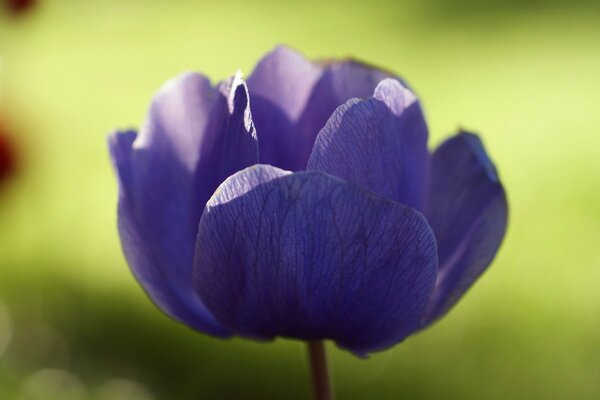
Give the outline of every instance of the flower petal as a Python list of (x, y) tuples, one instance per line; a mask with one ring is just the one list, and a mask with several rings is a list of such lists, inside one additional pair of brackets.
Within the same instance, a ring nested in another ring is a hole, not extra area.
[(279, 45), (261, 60), (247, 81), (252, 99), (252, 109), (259, 135), (261, 163), (274, 165), (287, 170), (297, 171), (304, 169), (318, 133), (336, 108), (351, 98), (370, 96), (379, 82), (392, 74), (354, 60), (317, 63), (312, 63), (296, 51)]
[(307, 170), (320, 170), (347, 180), (383, 196), (422, 210), (428, 172), (427, 128), (421, 108), (414, 94), (393, 79), (386, 79), (377, 86), (374, 96), (363, 100), (352, 99), (336, 110), (318, 135), (307, 166)]
[(478, 135), (462, 132), (441, 145), (432, 156), (432, 175), (427, 217), (437, 237), (440, 269), (435, 289), (422, 325), (429, 324), (447, 312), (462, 296), (491, 263), (497, 252), (504, 237), (507, 225), (508, 208), (505, 193), (494, 166), (488, 157)]
[[(342, 60), (326, 61), (318, 64), (323, 68), (323, 72), (318, 82), (313, 91), (311, 101), (307, 106), (316, 112), (326, 104), (327, 108), (325, 118), (322, 122), (325, 122), (336, 108), (352, 98), (363, 98), (372, 96), (373, 92), (380, 82), (388, 78), (393, 78), (400, 80), (391, 73), (370, 65), (352, 59)], [(323, 123), (317, 130), (318, 131), (323, 127)]]
[(308, 340), (327, 338), (335, 340), (340, 346), (361, 354), (386, 348), (402, 340), (418, 325), (434, 284), (437, 268), (437, 254), (435, 238), (424, 217), (413, 209), (372, 194), (334, 177), (320, 172), (291, 173), (271, 166), (258, 165), (239, 172), (224, 182), (208, 203), (199, 225), (194, 274), (195, 287), (212, 313), (227, 329), (242, 336), (265, 339), (282, 336)]
[(306, 147), (306, 141), (311, 139), (302, 136), (297, 125), (309, 99), (313, 88), (321, 75), (321, 69), (307, 60), (299, 53), (283, 46), (278, 46), (264, 57), (257, 65), (248, 79), (248, 85), (252, 102), (252, 113), (257, 127), (260, 150), (260, 163), (266, 163), (290, 170), (302, 169), (301, 160), (302, 147)]
[(229, 175), (257, 162), (257, 144), (249, 110), (248, 97), (245, 85), (238, 76), (214, 89), (205, 77), (197, 74), (185, 74), (167, 83), (155, 97), (146, 123), (138, 135), (133, 132), (118, 133), (111, 136), (109, 145), (120, 183), (119, 228), (124, 252), (135, 276), (155, 303), (170, 316), (198, 330), (215, 335), (228, 334), (206, 309), (193, 288), (191, 281), (195, 240), (198, 224), (204, 205), (219, 184)]

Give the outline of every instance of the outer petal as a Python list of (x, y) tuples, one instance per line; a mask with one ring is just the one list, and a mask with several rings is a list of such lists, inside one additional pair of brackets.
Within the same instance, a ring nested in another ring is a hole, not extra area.
[(195, 286), (207, 306), (226, 328), (243, 336), (264, 339), (283, 336), (307, 340), (330, 338), (343, 347), (360, 354), (383, 349), (403, 340), (419, 323), (433, 286), (437, 269), (437, 253), (435, 239), (424, 217), (413, 209), (377, 196), (329, 175), (318, 172), (289, 173), (274, 167), (259, 165), (240, 172), (225, 181), (208, 203), (199, 225), (194, 274)]
[(318, 135), (307, 166), (307, 170), (320, 170), (352, 182), (386, 197), (422, 210), (428, 172), (427, 128), (421, 108), (414, 94), (393, 79), (386, 79), (377, 86), (374, 96), (363, 100), (353, 99), (338, 108)]
[(304, 169), (318, 132), (324, 125), (335, 109), (350, 98), (370, 96), (379, 82), (391, 74), (384, 71), (353, 60), (318, 63), (311, 63), (299, 53), (283, 46), (279, 46), (261, 60), (248, 80), (252, 100), (252, 109), (259, 134), (261, 153), (261, 162), (295, 171)]
[(206, 309), (193, 288), (191, 280), (195, 240), (198, 224), (204, 205), (215, 189), (227, 176), (257, 161), (257, 144), (250, 116), (247, 91), (239, 76), (215, 90), (206, 78), (197, 74), (186, 74), (167, 83), (155, 97), (146, 123), (138, 136), (133, 132), (115, 133), (109, 140), (110, 149), (120, 183), (119, 216), (119, 228), (123, 250), (135, 276), (155, 303), (170, 316), (198, 330), (215, 335), (229, 334)]
[(440, 264), (440, 269), (435, 289), (423, 322), (424, 326), (446, 313), (461, 297), (490, 264), (499, 248), (506, 231), (508, 210), (505, 193), (494, 166), (488, 157), (480, 140), (476, 135), (463, 132), (443, 143), (432, 155), (432, 176), (427, 216), (437, 238)]

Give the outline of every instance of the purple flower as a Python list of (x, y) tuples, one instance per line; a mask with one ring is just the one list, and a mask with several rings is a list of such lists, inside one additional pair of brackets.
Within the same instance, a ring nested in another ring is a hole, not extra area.
[(299, 53), (280, 46), (261, 60), (245, 84), (239, 74), (215, 87), (201, 74), (187, 73), (168, 82), (154, 98), (146, 124), (138, 131), (117, 132), (110, 137), (110, 149), (120, 184), (118, 218), (122, 247), (134, 274), (155, 304), (171, 317), (199, 331), (221, 337), (234, 335), (267, 340), (279, 336), (308, 340), (329, 339), (359, 355), (391, 347), (446, 314), (491, 263), (505, 234), (508, 204), (496, 171), (477, 135), (461, 131), (430, 153), (427, 148), (427, 127), (419, 101), (405, 83), (389, 73), (355, 61), (309, 62)]

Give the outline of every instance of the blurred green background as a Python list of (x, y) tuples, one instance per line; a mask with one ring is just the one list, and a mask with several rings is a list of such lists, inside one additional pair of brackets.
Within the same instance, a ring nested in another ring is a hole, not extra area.
[(460, 126), (480, 132), (507, 188), (511, 206), (509, 233), (493, 266), (444, 321), (390, 350), (362, 360), (329, 346), (339, 399), (600, 399), (600, 69), (600, 7), (597, 1), (475, 1), (307, 1), (290, 3), (274, 1), (194, 1), (39, 0), (37, 6), (18, 16), (0, 15), (0, 119), (10, 128), (19, 152), (19, 169), (11, 181), (0, 190), (0, 399), (123, 400), (172, 399), (306, 399), (309, 394), (304, 345), (300, 342), (281, 340), (266, 344), (236, 339), (223, 341), (200, 335), (166, 318), (149, 302), (128, 271), (118, 241), (115, 212), (117, 189), (106, 149), (106, 134), (114, 129), (141, 125), (152, 95), (165, 80), (185, 70), (199, 70), (220, 81), (240, 68), (248, 74), (261, 56), (279, 42), (291, 45), (313, 58), (353, 56), (398, 72), (419, 92), (427, 114), (433, 147)]

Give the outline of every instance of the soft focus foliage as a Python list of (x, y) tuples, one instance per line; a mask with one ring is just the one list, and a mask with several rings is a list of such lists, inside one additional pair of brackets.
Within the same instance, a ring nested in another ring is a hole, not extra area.
[(188, 69), (202, 70), (217, 81), (239, 69), (250, 72), (255, 62), (277, 43), (288, 43), (314, 58), (356, 55), (408, 76), (427, 113), (433, 148), (460, 126), (481, 131), (508, 188), (512, 210), (509, 235), (493, 267), (451, 314), (437, 325), (392, 350), (361, 361), (331, 347), (339, 398), (554, 399), (596, 399), (600, 394), (599, 290), (600, 168), (597, 163), (600, 125), (596, 110), (600, 100), (599, 10), (592, 1), (477, 2), (466, 0), (453, 7), (443, 1), (350, 3), (307, 1), (291, 7), (281, 2), (194, 2), (104, 1), (46, 1), (19, 17), (0, 20), (0, 104), (19, 134), (19, 175), (0, 192), (0, 296), (4, 305), (0, 312), (0, 399), (22, 399), (23, 393), (59, 393), (86, 399), (149, 398), (307, 398), (305, 350), (296, 342), (281, 340), (267, 346), (241, 340), (221, 341), (203, 337), (157, 313), (128, 272), (115, 233), (114, 217), (115, 181), (105, 149), (106, 131), (144, 119), (149, 99), (167, 76)]

